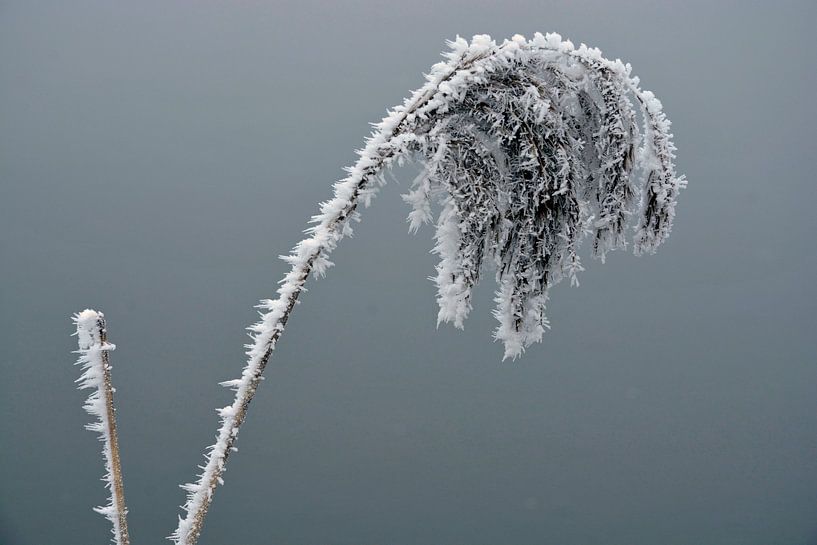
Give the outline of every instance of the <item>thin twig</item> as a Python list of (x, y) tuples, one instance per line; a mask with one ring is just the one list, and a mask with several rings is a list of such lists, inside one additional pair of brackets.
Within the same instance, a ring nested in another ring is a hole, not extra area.
[(104, 480), (110, 491), (109, 505), (93, 508), (105, 517), (112, 523), (113, 541), (118, 545), (130, 545), (126, 518), (127, 512), (124, 495), (113, 395), (115, 390), (112, 385), (109, 352), (115, 349), (115, 345), (107, 342), (106, 322), (103, 313), (87, 309), (74, 316), (80, 356), (76, 363), (82, 365), (83, 373), (77, 381), (80, 389), (94, 388), (84, 406), (85, 410), (98, 420), (85, 425), (88, 430), (98, 432), (102, 441), (106, 472)]

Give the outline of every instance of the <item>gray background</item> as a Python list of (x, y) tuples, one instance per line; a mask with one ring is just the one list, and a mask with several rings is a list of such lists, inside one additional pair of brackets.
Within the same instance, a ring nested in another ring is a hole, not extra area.
[(98, 442), (83, 429), (82, 392), (75, 390), (70, 313), (91, 306), (106, 311), (113, 343), (126, 490), (134, 544), (159, 543), (173, 529), (183, 494), (175, 485), (190, 479), (230, 394), (215, 383), (237, 376), (243, 361), (244, 326), (254, 320), (256, 299), (271, 296), (286, 266), (274, 256), (288, 251), (368, 131), (368, 125), (417, 86), (450, 37), (486, 32), (498, 37), (552, 30), (631, 62), (646, 88), (656, 91), (675, 125), (679, 169), (690, 177), (672, 237), (655, 257), (613, 254), (605, 266), (591, 261), (578, 290), (561, 284), (551, 295), (552, 331), (517, 363), (500, 363), (501, 346), (490, 342), (492, 282), (483, 283), (465, 333), (443, 326), (436, 332), (430, 228), (408, 237), (402, 193), (414, 172), (398, 172), (402, 184), (388, 186), (333, 257), (337, 266), (304, 297), (276, 353), (207, 522), (201, 545), (300, 544), (627, 544), (817, 544), (817, 350), (815, 341), (814, 96), (813, 2), (399, 2), (1, 2), (0, 9), (0, 540), (1, 545), (104, 543), (107, 523), (89, 508), (104, 501)]

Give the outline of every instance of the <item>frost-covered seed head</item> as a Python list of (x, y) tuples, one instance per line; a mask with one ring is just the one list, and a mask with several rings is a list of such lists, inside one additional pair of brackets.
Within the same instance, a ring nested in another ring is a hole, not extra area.
[[(567, 276), (576, 285), (576, 275), (583, 270), (577, 251), (584, 236), (592, 238), (593, 255), (603, 260), (608, 251), (626, 246), (626, 229), (635, 227), (635, 252), (652, 252), (670, 232), (676, 197), (685, 180), (675, 175), (669, 123), (652, 93), (641, 91), (626, 65), (605, 59), (597, 48), (575, 47), (556, 34), (536, 35), (530, 42), (518, 35), (500, 45), (483, 35), (453, 42), (448, 64), (433, 69), (430, 78), (456, 65), (425, 106), (409, 117), (396, 133), (413, 135), (397, 152), (420, 161), (425, 167), (404, 199), (414, 208), (408, 217), (412, 230), (433, 219), (432, 203), (438, 203), (434, 252), (440, 256), (436, 279), (439, 308), (438, 321), (461, 327), (471, 308), (471, 294), (485, 263), (492, 265), (498, 284), (495, 315), (500, 323), (494, 336), (505, 343), (505, 357), (517, 358), (530, 343), (540, 340), (547, 325), (544, 310), (549, 288)], [(639, 129), (633, 100), (640, 104), (643, 129)]]

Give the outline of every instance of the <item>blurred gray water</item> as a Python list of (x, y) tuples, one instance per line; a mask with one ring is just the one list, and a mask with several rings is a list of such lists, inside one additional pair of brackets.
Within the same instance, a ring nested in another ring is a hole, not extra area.
[(190, 480), (230, 395), (215, 383), (236, 377), (243, 362), (244, 326), (254, 321), (256, 299), (271, 296), (287, 265), (274, 258), (290, 249), (374, 122), (415, 87), (450, 37), (488, 32), (498, 38), (553, 30), (631, 62), (644, 87), (656, 91), (674, 124), (680, 169), (691, 181), (681, 198), (675, 232), (658, 255), (642, 259), (616, 252), (605, 265), (590, 261), (579, 290), (561, 284), (551, 294), (552, 331), (517, 363), (500, 363), (502, 347), (490, 341), (492, 282), (483, 283), (465, 332), (436, 327), (430, 228), (409, 237), (400, 196), (412, 178), (408, 169), (381, 193), (357, 230), (333, 255), (336, 266), (304, 296), (271, 363), (205, 527), (201, 545), (316, 544), (804, 545), (817, 543), (817, 389), (814, 190), (815, 2), (376, 2), (0, 2), (0, 461), (0, 545), (101, 544), (109, 538), (105, 521), (89, 509), (104, 501), (100, 446), (84, 426), (69, 315), (88, 306), (104, 310), (109, 320), (126, 486), (133, 543), (159, 543), (172, 531), (183, 495), (177, 484)]

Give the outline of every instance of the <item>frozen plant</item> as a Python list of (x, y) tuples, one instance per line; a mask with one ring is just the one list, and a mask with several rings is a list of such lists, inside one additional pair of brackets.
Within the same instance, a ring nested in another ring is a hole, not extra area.
[(332, 264), (327, 257), (359, 218), (358, 204), (368, 205), (391, 167), (412, 160), (424, 167), (404, 199), (411, 205), (410, 230), (433, 221), (437, 209), (434, 251), (440, 258), (436, 273), (438, 320), (462, 328), (471, 308), (471, 292), (485, 270), (493, 270), (497, 282), (495, 338), (504, 343), (504, 358), (516, 359), (531, 343), (540, 341), (548, 324), (544, 312), (550, 288), (566, 277), (574, 284), (583, 268), (577, 251), (583, 239), (590, 238), (593, 255), (603, 260), (609, 251), (627, 246), (627, 230), (631, 230), (634, 253), (653, 253), (671, 231), (677, 195), (686, 181), (675, 173), (671, 126), (654, 94), (641, 89), (628, 64), (604, 58), (598, 49), (575, 45), (556, 34), (536, 34), (530, 41), (518, 35), (499, 44), (486, 35), (452, 41), (443, 61), (433, 66), (423, 85), (379, 122), (345, 178), (334, 184), (334, 197), (321, 204), (304, 239), (283, 259), (292, 267), (279, 284), (278, 298), (260, 301), (261, 321), (249, 327), (252, 343), (247, 346), (247, 362), (240, 377), (221, 383), (234, 391), (234, 402), (219, 410), (220, 427), (195, 483), (181, 485), (187, 492), (185, 511), (171, 537), (178, 545), (194, 545), (198, 539), (212, 499), (265, 368), (309, 276), (322, 276)]
[(86, 425), (86, 429), (99, 433), (99, 438), (103, 445), (103, 455), (106, 472), (103, 480), (110, 493), (108, 505), (94, 508), (112, 523), (113, 542), (117, 545), (130, 545), (126, 518), (127, 510), (125, 504), (113, 396), (114, 389), (112, 385), (109, 352), (115, 349), (115, 345), (107, 342), (107, 333), (104, 315), (100, 312), (87, 309), (73, 316), (78, 338), (78, 360), (76, 364), (81, 366), (83, 373), (77, 381), (80, 389), (93, 389), (83, 408), (97, 420)]
[[(279, 286), (277, 299), (260, 301), (261, 320), (249, 328), (253, 342), (247, 348), (248, 361), (240, 377), (221, 384), (236, 391), (233, 403), (219, 410), (222, 422), (197, 482), (183, 485), (188, 493), (185, 512), (171, 538), (179, 545), (192, 545), (197, 541), (208, 509), (265, 368), (310, 273), (321, 277), (332, 264), (327, 257), (344, 236), (351, 234), (360, 201), (366, 206), (385, 181), (385, 169), (408, 160), (420, 161), (425, 169), (405, 199), (414, 207), (409, 217), (412, 230), (433, 219), (431, 202), (441, 203), (436, 232), (438, 320), (461, 327), (470, 309), (471, 289), (479, 280), (484, 260), (493, 265), (498, 285), (495, 314), (500, 323), (494, 336), (505, 344), (505, 358), (519, 356), (527, 345), (540, 340), (547, 323), (544, 313), (549, 288), (567, 276), (574, 282), (582, 268), (577, 249), (585, 234), (592, 239), (594, 255), (602, 259), (609, 250), (626, 247), (626, 228), (633, 223), (635, 253), (654, 252), (671, 230), (678, 190), (686, 183), (674, 171), (670, 125), (653, 93), (641, 90), (628, 65), (605, 59), (599, 50), (565, 41), (557, 34), (537, 35), (530, 41), (518, 35), (499, 44), (486, 35), (475, 36), (470, 43), (460, 37), (449, 43), (451, 49), (426, 77), (427, 82), (379, 122), (344, 179), (334, 185), (334, 198), (322, 203), (305, 238), (283, 259), (292, 266)], [(643, 127), (639, 131), (633, 100), (639, 104)]]

